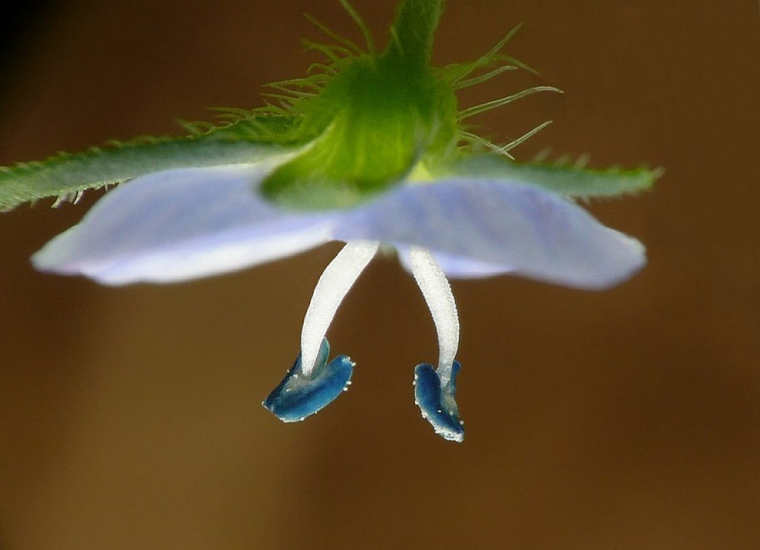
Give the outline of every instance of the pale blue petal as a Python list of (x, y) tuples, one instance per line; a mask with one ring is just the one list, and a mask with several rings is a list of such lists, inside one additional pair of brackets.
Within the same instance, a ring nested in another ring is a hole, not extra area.
[(267, 174), (270, 167), (258, 164), (223, 167), (183, 169), (154, 173), (123, 184), (105, 195), (88, 213), (80, 223), (52, 240), (32, 258), (37, 269), (67, 274), (83, 274), (106, 284), (116, 285), (142, 281), (172, 282), (232, 271), (291, 255), (330, 241), (331, 213), (297, 213), (281, 210), (258, 198), (253, 188)]
[(635, 240), (601, 225), (577, 205), (553, 193), (503, 181), (471, 181), (456, 179), (433, 184), (398, 187), (374, 201), (347, 211), (322, 213), (285, 211), (262, 200), (252, 191), (270, 169), (261, 165), (242, 165), (230, 167), (200, 168), (161, 172), (138, 178), (113, 190), (97, 203), (79, 224), (51, 241), (32, 260), (39, 269), (69, 274), (84, 274), (106, 284), (122, 284), (140, 281), (171, 282), (227, 272), (288, 256), (332, 240), (378, 240), (399, 246), (403, 260), (407, 246), (416, 245), (430, 249), (450, 277), (484, 277), (512, 271), (530, 277), (579, 287), (602, 288), (625, 279), (645, 263), (643, 246)]
[[(492, 277), (512, 272), (512, 268), (508, 266), (502, 266), (471, 259), (466, 257), (456, 256), (440, 253), (432, 253), (436, 261), (449, 279), (476, 279)], [(398, 245), (397, 248), (400, 263), (407, 271), (411, 272), (409, 260), (409, 246)]]
[(341, 216), (333, 233), (337, 239), (349, 241), (354, 239), (377, 240), (401, 246), (416, 245), (446, 257), (511, 268), (518, 274), (537, 279), (582, 288), (606, 288), (626, 279), (643, 266), (646, 260), (644, 247), (636, 240), (602, 225), (576, 204), (556, 194), (531, 187), (503, 181), (453, 179), (435, 183), (400, 187), (376, 200)]

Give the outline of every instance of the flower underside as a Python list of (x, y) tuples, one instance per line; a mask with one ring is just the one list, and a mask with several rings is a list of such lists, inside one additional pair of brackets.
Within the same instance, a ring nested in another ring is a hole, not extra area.
[(298, 359), (262, 404), (284, 422), (300, 421), (327, 406), (351, 384), (354, 362), (344, 354), (331, 359), (326, 333), (344, 297), (382, 245), (395, 248), (404, 267), (411, 272), (430, 311), (438, 336), (438, 364), (422, 363), (414, 368), (414, 398), (423, 416), (444, 439), (462, 442), (464, 430), (455, 397), (458, 371), (459, 318), (448, 278), (477, 278), (509, 273), (578, 288), (603, 289), (627, 279), (645, 263), (644, 248), (638, 241), (600, 224), (571, 199), (619, 195), (649, 188), (660, 172), (648, 170), (587, 170), (584, 162), (514, 162), (511, 151), (550, 124), (546, 122), (504, 145), (497, 145), (469, 131), (469, 118), (541, 91), (560, 92), (551, 86), (537, 86), (471, 107), (459, 108), (455, 92), (527, 66), (502, 52), (517, 27), (482, 57), (472, 62), (433, 68), (430, 63), (433, 36), (443, 9), (443, 0), (402, 0), (385, 50), (377, 51), (367, 27), (346, 0), (340, 0), (365, 37), (364, 49), (311, 18), (333, 44), (306, 43), (327, 57), (325, 64), (313, 64), (307, 77), (271, 83), (270, 104), (254, 109), (219, 109), (222, 123), (182, 123), (191, 134), (181, 138), (143, 138), (73, 155), (61, 154), (45, 161), (0, 169), (0, 210), (48, 196), (77, 201), (84, 190), (127, 182), (105, 195), (79, 223), (51, 241), (32, 258), (37, 269), (66, 274), (83, 274), (107, 285), (182, 281), (236, 270), (289, 256), (337, 239), (347, 244), (320, 276), (303, 322)]
[(270, 84), (278, 93), (267, 94), (279, 103), (260, 110), (276, 115), (295, 115), (299, 121), (282, 140), (308, 143), (298, 155), (269, 175), (260, 188), (265, 197), (282, 205), (295, 208), (318, 209), (352, 206), (408, 179), (430, 179), (449, 170), (465, 152), (483, 148), (511, 158), (509, 151), (547, 126), (548, 121), (506, 145), (497, 146), (467, 130), (466, 119), (535, 93), (560, 90), (550, 86), (538, 86), (459, 111), (456, 91), (484, 82), (506, 71), (525, 66), (501, 51), (518, 29), (512, 31), (490, 51), (473, 62), (438, 68), (430, 66), (430, 50), (443, 3), (429, 0), (404, 2), (391, 31), (391, 38), (385, 51), (377, 53), (366, 27), (355, 12), (351, 11), (366, 36), (366, 51), (313, 19), (311, 20), (337, 44), (323, 44), (307, 41), (307, 45), (328, 56), (329, 64), (314, 67), (321, 71), (308, 77)]

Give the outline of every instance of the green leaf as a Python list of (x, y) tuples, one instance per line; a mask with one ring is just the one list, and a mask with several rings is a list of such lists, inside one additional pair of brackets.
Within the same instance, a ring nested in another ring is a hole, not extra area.
[(49, 197), (56, 197), (60, 200), (76, 197), (84, 191), (122, 182), (145, 174), (170, 169), (246, 163), (253, 162), (291, 151), (296, 145), (275, 138), (286, 135), (285, 131), (293, 126), (292, 121), (276, 120), (285, 117), (259, 117), (240, 121), (201, 132), (199, 123), (184, 123), (185, 127), (195, 135), (183, 137), (145, 137), (127, 142), (111, 142), (103, 148), (93, 148), (76, 154), (60, 153), (40, 162), (21, 163), (10, 167), (0, 167), (0, 211), (10, 210), (23, 203)]
[(662, 169), (649, 169), (644, 167), (631, 169), (622, 169), (618, 167), (603, 169), (587, 169), (579, 162), (574, 164), (537, 162), (521, 163), (512, 161), (501, 155), (495, 154), (465, 155), (451, 167), (449, 175), (480, 179), (493, 178), (507, 179), (528, 185), (532, 185), (575, 198), (611, 197), (639, 192), (650, 189), (654, 183), (663, 173)]

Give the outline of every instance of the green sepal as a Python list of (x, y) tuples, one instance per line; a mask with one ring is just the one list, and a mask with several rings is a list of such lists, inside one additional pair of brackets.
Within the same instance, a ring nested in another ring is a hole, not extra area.
[(293, 108), (303, 116), (301, 130), (311, 135), (318, 135), (299, 155), (279, 167), (263, 181), (260, 189), (264, 196), (281, 205), (298, 209), (318, 209), (347, 207), (366, 199), (402, 180), (419, 160), (446, 156), (455, 146), (457, 134), (457, 106), (455, 94), (448, 83), (438, 78), (429, 67), (410, 65), (395, 57), (366, 55), (356, 57), (339, 73), (333, 77), (318, 96), (301, 100)]
[(443, 10), (444, 0), (405, 0), (400, 4), (392, 29), (388, 48), (381, 54), (376, 53), (368, 30), (347, 0), (340, 1), (364, 32), (369, 52), (363, 53), (354, 45), (320, 24), (320, 29), (337, 39), (339, 47), (324, 46), (319, 49), (332, 61), (328, 80), (322, 83), (315, 98), (302, 96), (291, 101), (292, 110), (302, 115), (301, 131), (315, 138), (297, 157), (279, 167), (265, 179), (260, 188), (264, 196), (281, 205), (298, 209), (318, 209), (347, 207), (367, 199), (402, 180), (420, 160), (436, 160), (447, 156), (455, 147), (457, 136), (457, 101), (452, 86), (431, 68), (429, 63), (434, 34)]
[(286, 136), (295, 123), (282, 117), (257, 117), (218, 127), (202, 130), (198, 123), (186, 123), (185, 127), (194, 134), (186, 137), (143, 137), (127, 142), (113, 141), (101, 148), (95, 147), (79, 153), (60, 153), (40, 162), (21, 163), (8, 167), (0, 167), (0, 211), (8, 211), (25, 202), (51, 197), (62, 199), (75, 197), (84, 191), (118, 183), (142, 175), (163, 170), (254, 162), (291, 151), (297, 145), (276, 136)]
[(600, 197), (612, 197), (649, 190), (664, 171), (660, 168), (654, 169), (643, 167), (631, 169), (623, 169), (617, 166), (604, 169), (591, 169), (584, 167), (582, 161), (574, 164), (563, 162), (552, 163), (546, 162), (516, 162), (497, 154), (464, 155), (447, 170), (448, 175), (479, 179), (498, 178), (535, 186), (573, 198), (586, 199)]
[(409, 64), (422, 65), (429, 65), (435, 33), (444, 8), (444, 0), (405, 0), (399, 6), (394, 23), (391, 28), (391, 41), (386, 55), (403, 57)]

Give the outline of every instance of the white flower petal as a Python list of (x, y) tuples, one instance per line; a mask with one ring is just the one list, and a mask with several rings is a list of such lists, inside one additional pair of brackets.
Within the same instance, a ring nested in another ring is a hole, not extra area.
[(80, 223), (52, 240), (31, 259), (38, 269), (60, 273), (86, 275), (102, 283), (116, 285), (141, 281), (172, 282), (232, 271), (291, 255), (330, 241), (332, 213), (299, 213), (282, 210), (260, 199), (253, 191), (272, 165), (256, 164), (221, 167), (184, 169), (154, 173), (123, 184), (103, 197), (88, 213)]
[(374, 201), (341, 216), (333, 233), (336, 238), (348, 241), (356, 239), (384, 241), (400, 246), (416, 245), (442, 256), (497, 266), (511, 266), (516, 273), (533, 278), (576, 287), (597, 289), (611, 286), (627, 278), (643, 266), (646, 260), (644, 247), (636, 240), (602, 225), (583, 209), (557, 194), (506, 181), (453, 179), (431, 184), (400, 187)]

